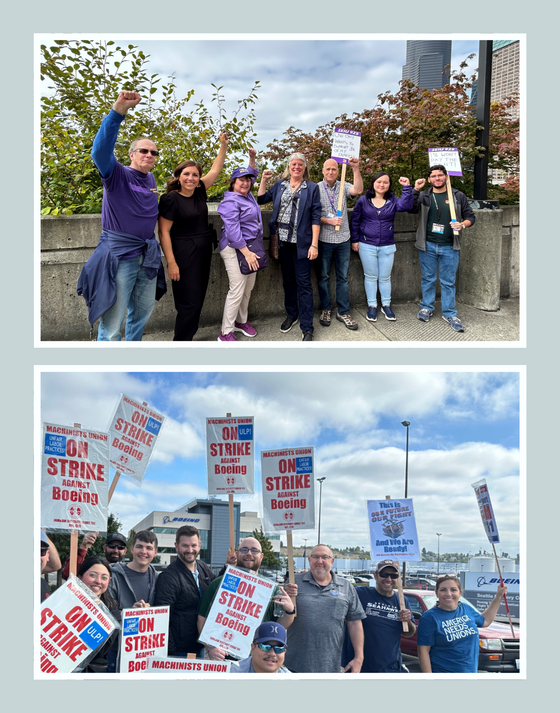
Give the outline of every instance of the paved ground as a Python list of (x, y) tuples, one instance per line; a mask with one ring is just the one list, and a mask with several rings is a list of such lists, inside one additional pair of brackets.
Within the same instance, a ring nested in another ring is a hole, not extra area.
[[(393, 322), (387, 320), (381, 313), (376, 323), (368, 322), (365, 317), (367, 311), (366, 304), (353, 308), (352, 314), (359, 326), (358, 330), (352, 332), (334, 318), (329, 328), (319, 325), (319, 311), (315, 314), (314, 342), (518, 342), (520, 338), (519, 299), (508, 299), (500, 301), (500, 309), (496, 312), (485, 312), (461, 304), (457, 304), (458, 314), (465, 328), (465, 333), (457, 333), (442, 319), (439, 301), (429, 323), (424, 323), (417, 320), (418, 305), (414, 303), (393, 304), (397, 320)], [(258, 318), (251, 322), (259, 334), (252, 339), (236, 333), (239, 342), (300, 342), (302, 334), (298, 323), (288, 334), (282, 334), (279, 328), (285, 315), (279, 315), (274, 317)], [(194, 341), (216, 342), (220, 330), (220, 324), (207, 324), (200, 327)], [(143, 341), (171, 341), (173, 336), (171, 331), (145, 334)]]

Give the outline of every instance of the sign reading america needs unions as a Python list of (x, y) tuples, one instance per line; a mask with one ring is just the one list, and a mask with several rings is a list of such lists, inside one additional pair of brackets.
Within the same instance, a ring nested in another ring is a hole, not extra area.
[(275, 530), (315, 529), (314, 464), (314, 447), (298, 447), (271, 451), (261, 451), (262, 490), (265, 530)]
[(237, 494), (254, 494), (254, 428), (253, 417), (219, 417), (206, 419), (207, 455), (208, 489), (208, 495)]
[(373, 561), (392, 559), (399, 561), (412, 561), (421, 560), (412, 499), (367, 500), (367, 505), (372, 557)]

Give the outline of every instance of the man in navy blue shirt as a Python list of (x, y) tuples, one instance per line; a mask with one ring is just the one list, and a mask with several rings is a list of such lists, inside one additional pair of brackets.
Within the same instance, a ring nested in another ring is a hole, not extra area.
[[(405, 596), (405, 609), (400, 609), (398, 593), (394, 588), (400, 576), (399, 562), (390, 560), (378, 561), (376, 572), (374, 573), (375, 587), (356, 586), (356, 591), (366, 615), (362, 621), (364, 634), (364, 660), (360, 673), (398, 673), (403, 671), (400, 643), (401, 634), (408, 638), (415, 634), (416, 628), (410, 609), (410, 603)], [(342, 667), (355, 655), (347, 632), (346, 633), (342, 656)], [(403, 631), (402, 622), (408, 622), (408, 632)]]

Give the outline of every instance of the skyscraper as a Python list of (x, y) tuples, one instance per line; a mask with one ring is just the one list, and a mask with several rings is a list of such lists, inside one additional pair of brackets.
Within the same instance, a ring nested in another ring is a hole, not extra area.
[(452, 40), (417, 40), (415, 41), (407, 41), (406, 50), (406, 62), (402, 70), (402, 79), (411, 79), (419, 88), (431, 90), (442, 87), (449, 83), (448, 70), (444, 69), (451, 63), (451, 54)]

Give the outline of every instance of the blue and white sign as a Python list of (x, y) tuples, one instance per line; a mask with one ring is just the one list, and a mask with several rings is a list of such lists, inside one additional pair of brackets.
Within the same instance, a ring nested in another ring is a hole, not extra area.
[(421, 559), (412, 499), (399, 499), (367, 500), (367, 507), (372, 557), (374, 562), (386, 559), (393, 559), (399, 561), (412, 561)]
[(254, 426), (253, 417), (217, 417), (206, 419), (207, 457), (208, 489), (208, 495), (238, 494), (254, 494)]
[(314, 529), (315, 525), (314, 448), (309, 446), (261, 452), (262, 489), (263, 497), (264, 525), (266, 530), (278, 530)]

